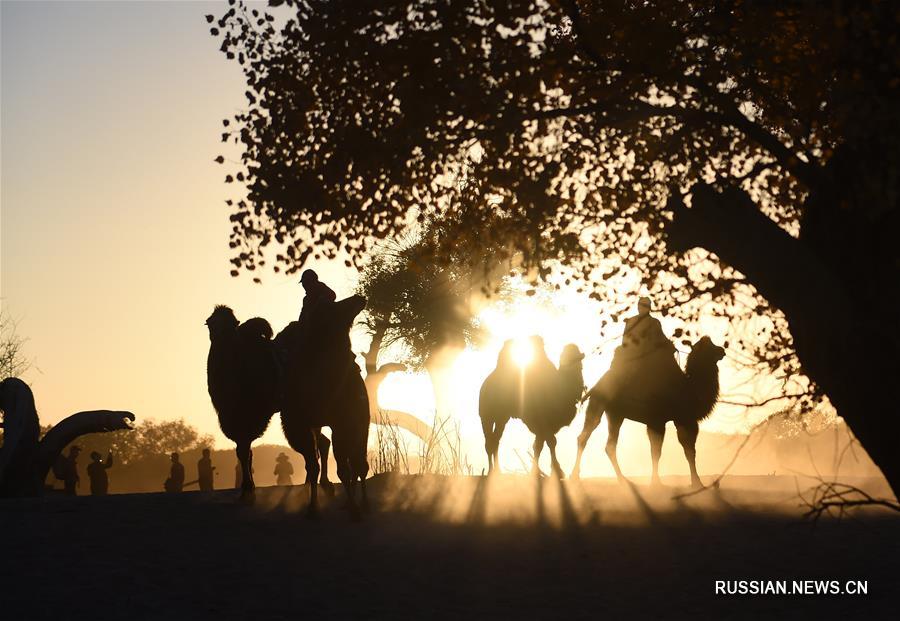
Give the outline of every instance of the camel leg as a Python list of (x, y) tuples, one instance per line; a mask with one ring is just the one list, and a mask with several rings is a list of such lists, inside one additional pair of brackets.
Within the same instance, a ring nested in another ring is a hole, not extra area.
[(648, 425), (647, 432), (651, 448), (652, 471), (651, 480), (651, 485), (661, 485), (661, 481), (658, 472), (658, 466), (661, 455), (665, 432), (665, 426), (655, 428)]
[(252, 454), (250, 442), (238, 442), (236, 445), (236, 453), (241, 466), (241, 486), (240, 501), (249, 503), (253, 503), (255, 499), (255, 485), (252, 476)]
[(315, 517), (318, 512), (318, 501), (317, 494), (318, 478), (320, 470), (317, 447), (317, 434), (315, 430), (310, 429), (298, 437), (298, 445), (297, 449), (304, 458), (306, 471), (306, 483), (309, 489), (309, 503), (307, 511), (307, 517)]
[(578, 435), (576, 461), (571, 476), (572, 480), (580, 478), (580, 467), (583, 454), (590, 436), (600, 423), (604, 410), (601, 400), (597, 397), (592, 395), (589, 400), (582, 432)]
[(696, 453), (695, 446), (699, 430), (697, 422), (683, 424), (676, 424), (677, 436), (679, 441), (682, 446), (690, 468), (692, 486), (696, 488), (702, 488), (703, 486), (696, 469)]
[(347, 439), (342, 429), (332, 427), (332, 434), (334, 454), (337, 464), (337, 474), (342, 484), (346, 495), (344, 507), (349, 510), (354, 514), (357, 514), (355, 496), (355, 482), (352, 476), (352, 470), (348, 454), (349, 449), (346, 445)]
[(499, 447), (500, 441), (505, 429), (508, 419), (495, 422), (492, 444), (493, 462), (493, 468), (499, 473), (500, 471), (499, 456)]
[(369, 469), (367, 458), (366, 446), (363, 444), (360, 446), (355, 447), (351, 463), (354, 480), (358, 479), (360, 484), (361, 500), (361, 507), (363, 511), (367, 511), (369, 507), (366, 488), (366, 480)]
[(486, 420), (483, 417), (482, 422), (482, 426), (484, 438), (484, 445), (488, 460), (488, 474), (490, 474), (494, 468), (494, 455), (493, 451), (494, 431), (495, 422)]
[(536, 476), (541, 477), (542, 475), (539, 464), (539, 459), (543, 449), (544, 443), (545, 442), (542, 436), (536, 435), (533, 448), (533, 454), (534, 459), (533, 466), (533, 472)]
[(617, 477), (620, 482), (627, 482), (620, 468), (617, 459), (616, 450), (619, 432), (623, 419), (607, 414), (608, 428), (608, 438), (606, 446), (606, 452), (614, 468)]
[(347, 429), (342, 427), (336, 428), (332, 427), (335, 456), (337, 460), (338, 475), (346, 493), (346, 507), (349, 511), (352, 519), (357, 520), (362, 516), (356, 498), (356, 491), (358, 458), (354, 451), (355, 447), (350, 443), (351, 439)]
[(328, 468), (329, 454), (331, 446), (331, 441), (319, 431), (317, 439), (317, 443), (321, 469), (319, 481), (325, 493), (329, 496), (334, 496), (335, 492), (334, 484), (328, 478)]
[(547, 445), (550, 451), (551, 459), (552, 469), (558, 479), (562, 480), (564, 478), (564, 474), (560, 465), (557, 459), (556, 448), (557, 441), (555, 436), (550, 436), (547, 440)]

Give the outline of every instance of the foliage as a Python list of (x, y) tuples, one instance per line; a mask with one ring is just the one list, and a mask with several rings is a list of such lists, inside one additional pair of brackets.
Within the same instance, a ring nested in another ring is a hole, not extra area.
[(374, 474), (391, 472), (401, 474), (409, 474), (470, 475), (474, 471), (463, 449), (459, 423), (443, 419), (436, 423), (429, 435), (420, 442), (416, 442), (417, 450), (412, 459), (409, 454), (409, 444), (398, 426), (389, 423), (377, 425), (374, 450), (370, 452), (369, 459)]
[(396, 235), (407, 226), (410, 209), (460, 218), (472, 232), (520, 251), (525, 267), (544, 268), (548, 259), (562, 260), (579, 283), (590, 283), (592, 296), (622, 309), (638, 286), (691, 326), (701, 315), (728, 318), (731, 362), (779, 379), (805, 412), (815, 408), (826, 393), (882, 468), (900, 488), (900, 466), (891, 447), (900, 431), (878, 395), (897, 373), (900, 354), (900, 174), (900, 51), (896, 34), (900, 5), (888, 0), (831, 3), (662, 0), (383, 0), (288, 0), (270, 16), (234, 2), (211, 31), (245, 71), (248, 106), (227, 124), (223, 140), (233, 140), (244, 149), (240, 166), (225, 180), (244, 184), (246, 199), (232, 204), (234, 267), (254, 270), (270, 244), (285, 245), (278, 264), (296, 271), (312, 253), (333, 257), (342, 252), (358, 263), (373, 239)]
[[(334, 256), (342, 249), (357, 260), (371, 237), (386, 237), (402, 230), (409, 208), (459, 210), (473, 233), (505, 236), (531, 264), (562, 257), (595, 286), (593, 295), (618, 303), (627, 292), (602, 284), (617, 275), (636, 272), (662, 305), (690, 319), (704, 312), (726, 315), (749, 336), (735, 340), (737, 361), (789, 378), (800, 371), (786, 319), (747, 277), (704, 250), (675, 254), (667, 251), (665, 230), (678, 205), (666, 197), (706, 180), (718, 189), (739, 188), (773, 221), (795, 236), (802, 223), (815, 227), (814, 198), (831, 191), (829, 167), (847, 163), (834, 156), (837, 148), (875, 139), (883, 147), (844, 155), (867, 161), (868, 172), (838, 194), (864, 196), (852, 204), (873, 222), (896, 220), (896, 197), (886, 204), (882, 190), (897, 169), (895, 102), (897, 89), (896, 7), (889, 2), (831, 4), (805, 3), (570, 1), (523, 2), (423, 0), (370, 4), (290, 0), (281, 30), (274, 17), (234, 2), (213, 30), (226, 54), (238, 60), (246, 73), (248, 105), (223, 137), (243, 144), (243, 166), (234, 178), (245, 183), (249, 200), (235, 205), (232, 244), (241, 249), (234, 265), (253, 270), (270, 241), (288, 244), (278, 262), (297, 270), (312, 251)], [(896, 245), (873, 244), (877, 257), (854, 257), (856, 246), (835, 243), (828, 261), (847, 261), (847, 271), (867, 262), (880, 266), (866, 286), (893, 282), (888, 297), (896, 305), (900, 278)]]
[(378, 348), (402, 342), (407, 355), (403, 362), (414, 368), (421, 368), (443, 347), (462, 348), (468, 343), (477, 343), (482, 336), (475, 318), (479, 302), (486, 297), (503, 291), (501, 275), (509, 270), (508, 261), (501, 258), (503, 249), (485, 247), (467, 231), (446, 220), (428, 218), (416, 234), (410, 234), (398, 241), (385, 241), (373, 255), (361, 274), (357, 292), (368, 299), (363, 322), (370, 334), (379, 340)]
[(0, 311), (0, 381), (10, 377), (20, 377), (31, 365), (30, 361), (24, 356), (24, 349), (25, 339), (17, 334), (15, 322), (6, 311)]
[[(96, 434), (88, 434), (77, 439), (73, 444), (78, 445), (85, 457), (95, 450), (105, 457), (108, 451), (112, 451), (119, 465), (127, 465), (152, 457), (168, 455), (173, 452), (184, 452), (201, 448), (211, 448), (214, 443), (213, 436), (200, 434), (194, 427), (180, 419), (159, 421), (149, 420), (140, 421), (132, 430), (125, 430)], [(69, 451), (66, 447), (64, 454)]]

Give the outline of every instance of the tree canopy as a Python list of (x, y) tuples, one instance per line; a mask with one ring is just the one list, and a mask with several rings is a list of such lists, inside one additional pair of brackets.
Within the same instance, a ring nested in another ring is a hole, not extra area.
[(78, 445), (86, 456), (94, 450), (105, 456), (108, 451), (112, 451), (118, 464), (127, 465), (149, 458), (166, 456), (173, 452), (185, 452), (196, 449), (213, 448), (214, 442), (212, 435), (198, 433), (196, 428), (181, 419), (157, 421), (150, 419), (139, 422), (133, 429), (99, 434), (88, 434), (77, 439), (73, 444)]
[(376, 349), (398, 343), (405, 347), (404, 364), (414, 368), (426, 366), (430, 358), (444, 348), (463, 349), (467, 344), (478, 343), (483, 336), (475, 318), (481, 302), (503, 292), (502, 277), (510, 270), (506, 247), (490, 248), (455, 221), (430, 217), (426, 219), (420, 228), (397, 240), (386, 240), (372, 254), (360, 276), (358, 292), (368, 299), (363, 323), (377, 341)]
[(24, 346), (26, 339), (18, 334), (16, 328), (16, 323), (6, 310), (2, 310), (0, 314), (0, 381), (10, 377), (20, 377), (30, 366), (30, 362), (24, 353)]
[[(879, 354), (870, 345), (875, 338), (896, 357), (900, 350), (900, 248), (897, 244), (900, 148), (897, 116), (900, 56), (896, 34), (900, 5), (887, 1), (819, 3), (805, 0), (700, 2), (675, 0), (384, 0), (286, 0), (268, 14), (235, 2), (211, 29), (227, 55), (244, 67), (248, 107), (227, 123), (223, 140), (235, 140), (243, 150), (241, 165), (225, 179), (243, 183), (247, 195), (232, 205), (234, 265), (251, 271), (264, 262), (268, 246), (278, 246), (278, 264), (295, 271), (311, 256), (345, 254), (359, 263), (373, 240), (399, 234), (409, 222), (410, 211), (461, 212), (470, 230), (507, 239), (530, 266), (560, 259), (599, 299), (614, 301), (633, 292), (603, 285), (622, 273), (635, 274), (662, 306), (690, 321), (702, 314), (728, 316), (733, 334), (731, 359), (791, 382), (810, 408), (825, 392), (845, 417), (879, 405), (872, 396), (896, 364), (868, 374), (848, 368), (849, 361)], [(858, 419), (852, 426), (871, 452), (879, 438)], [(900, 461), (887, 476), (900, 483)], [(814, 382), (794, 382), (803, 371)]]

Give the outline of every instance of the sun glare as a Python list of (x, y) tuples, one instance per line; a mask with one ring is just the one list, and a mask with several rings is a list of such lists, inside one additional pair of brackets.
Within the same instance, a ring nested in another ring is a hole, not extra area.
[(532, 361), (534, 354), (531, 343), (527, 340), (522, 338), (514, 339), (512, 346), (512, 357), (517, 366), (524, 368)]

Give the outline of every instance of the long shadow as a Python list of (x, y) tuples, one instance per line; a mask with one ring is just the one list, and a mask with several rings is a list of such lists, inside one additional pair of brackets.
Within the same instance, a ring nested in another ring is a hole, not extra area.
[(566, 482), (561, 479), (555, 479), (557, 483), (559, 500), (561, 510), (562, 526), (564, 530), (576, 534), (580, 533), (581, 527), (579, 520), (570, 496), (566, 487)]
[[(446, 497), (446, 488), (448, 484), (446, 477), (440, 476), (436, 476), (432, 479), (433, 483), (428, 486), (432, 488), (427, 499), (423, 499), (422, 511), (433, 519), (438, 517), (438, 513), (441, 506)], [(414, 492), (416, 495), (418, 498), (418, 493)]]
[(588, 517), (588, 521), (596, 523), (600, 521), (601, 513), (599, 509), (593, 501), (583, 483), (582, 479), (577, 478), (575, 479), (568, 479), (567, 484), (575, 487), (577, 491), (583, 507)]
[(484, 525), (487, 505), (488, 490), (491, 478), (495, 476), (494, 472), (487, 475), (480, 477), (476, 485), (466, 517), (467, 523), (474, 525)]
[(546, 511), (543, 498), (543, 493), (544, 489), (543, 482), (544, 477), (539, 473), (537, 473), (535, 482), (536, 520), (538, 527), (543, 528), (547, 526)]
[(645, 516), (652, 525), (659, 525), (661, 522), (660, 518), (643, 497), (635, 484), (629, 480), (625, 480), (624, 483), (632, 493), (639, 509), (643, 512)]
[(692, 507), (685, 501), (685, 498), (676, 496), (672, 498), (679, 511), (690, 516), (698, 525), (704, 521), (703, 513)]

